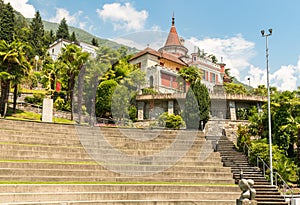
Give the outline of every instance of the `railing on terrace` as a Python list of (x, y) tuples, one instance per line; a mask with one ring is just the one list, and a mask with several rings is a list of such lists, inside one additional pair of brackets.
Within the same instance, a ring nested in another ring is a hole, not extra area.
[(223, 94), (215, 93), (211, 93), (210, 96), (211, 99), (224, 99), (235, 100), (239, 100), (256, 101), (262, 101), (260, 102), (267, 100), (267, 98), (262, 96), (252, 95), (236, 94)]
[[(273, 172), (273, 178), (275, 178), (275, 184), (278, 188), (282, 188), (283, 190), (283, 194), (285, 201), (287, 197), (286, 198), (287, 189), (290, 193), (291, 197), (288, 198), (293, 199), (294, 195), (292, 188), (290, 187), (278, 172)], [(265, 178), (267, 177), (265, 176), (269, 176), (269, 180), (270, 178), (270, 173), (268, 174), (267, 171), (271, 172), (270, 171), (270, 167), (269, 166), (261, 157), (257, 156), (256, 157), (256, 165), (262, 172)], [(243, 151), (247, 156), (249, 161), (249, 158), (251, 154), (251, 150), (249, 146), (245, 143), (244, 142)], [(280, 181), (278, 180), (279, 178), (280, 180)]]
[[(210, 98), (213, 99), (225, 99), (230, 100), (247, 101), (251, 101), (262, 102), (266, 100), (266, 98), (261, 96), (242, 95), (226, 94), (220, 94), (210, 93)], [(139, 100), (159, 99), (185, 99), (186, 95), (186, 93), (180, 92), (175, 92), (173, 93), (162, 93), (143, 95), (138, 95), (137, 98)]]

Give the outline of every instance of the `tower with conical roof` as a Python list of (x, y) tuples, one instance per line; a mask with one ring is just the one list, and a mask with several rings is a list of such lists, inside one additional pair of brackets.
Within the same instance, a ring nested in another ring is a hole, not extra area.
[(182, 56), (186, 56), (188, 52), (188, 50), (183, 44), (183, 40), (180, 39), (177, 32), (175, 25), (175, 20), (174, 15), (173, 13), (172, 21), (172, 25), (169, 33), (165, 44), (164, 47), (160, 48), (159, 51), (160, 52), (167, 52), (176, 55), (180, 57)]

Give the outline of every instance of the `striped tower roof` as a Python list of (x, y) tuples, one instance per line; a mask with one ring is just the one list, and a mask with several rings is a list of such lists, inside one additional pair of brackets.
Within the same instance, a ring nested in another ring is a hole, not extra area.
[(165, 46), (181, 46), (181, 43), (175, 26), (175, 20), (174, 15), (173, 13), (172, 22), (172, 26), (169, 33), (168, 37), (166, 41)]

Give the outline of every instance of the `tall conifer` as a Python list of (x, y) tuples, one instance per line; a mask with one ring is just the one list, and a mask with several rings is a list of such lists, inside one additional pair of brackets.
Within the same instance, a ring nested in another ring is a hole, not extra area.
[(69, 40), (70, 38), (69, 31), (66, 19), (64, 18), (63, 18), (60, 23), (58, 27), (58, 29), (56, 33), (56, 38), (59, 39), (65, 39)]
[(44, 37), (45, 33), (44, 29), (44, 25), (41, 17), (39, 11), (37, 11), (34, 18), (32, 20), (30, 26), (30, 32), (29, 41), (31, 46), (32, 46), (34, 54), (35, 55), (43, 56), (45, 50), (44, 45)]
[(5, 4), (4, 4), (2, 0), (0, 3), (0, 40), (4, 40), (8, 43), (10, 43), (13, 41), (15, 32), (14, 26), (15, 24), (15, 17), (13, 7), (9, 4), (11, 3)]
[(75, 32), (73, 31), (70, 37), (70, 39), (72, 42), (76, 42), (77, 40)]

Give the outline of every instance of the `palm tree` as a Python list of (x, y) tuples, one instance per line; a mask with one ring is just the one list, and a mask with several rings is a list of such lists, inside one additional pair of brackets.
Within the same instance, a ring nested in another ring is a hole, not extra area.
[[(105, 46), (100, 46), (97, 51), (97, 55), (95, 59), (89, 59), (89, 60), (86, 66), (85, 84), (87, 87), (85, 88), (86, 102), (88, 110), (90, 113), (90, 124), (92, 125), (94, 122), (95, 112), (96, 96), (96, 92), (101, 79), (108, 77), (110, 75), (106, 75), (106, 77), (103, 77), (109, 68), (109, 72), (111, 75), (112, 71), (111, 68), (113, 64), (117, 61), (118, 57), (118, 53), (110, 48)], [(79, 122), (81, 117), (80, 114), (81, 114), (79, 111)]]
[[(186, 91), (186, 82), (189, 86), (190, 85), (194, 83), (198, 80), (202, 81), (201, 80), (201, 72), (198, 67), (192, 66), (190, 67), (185, 67), (180, 69), (178, 73), (183, 80), (184, 80), (183, 84), (184, 90), (185, 93)], [(182, 83), (180, 79), (178, 79), (178, 80), (180, 84)]]
[(63, 64), (63, 69), (62, 71), (63, 77), (67, 82), (67, 100), (69, 100), (71, 109), (71, 120), (73, 120), (73, 100), (74, 94), (75, 80), (78, 75), (83, 68), (84, 70), (84, 65), (87, 61), (89, 57), (89, 53), (81, 51), (83, 50), (77, 46), (73, 44), (71, 44), (66, 46), (66, 47), (62, 49), (62, 53), (58, 60)]
[(30, 48), (26, 44), (16, 41), (14, 41), (10, 44), (3, 40), (0, 40), (0, 58), (1, 62), (0, 67), (1, 92), (0, 105), (0, 113), (3, 117), (6, 115), (8, 99), (10, 90), (11, 82), (13, 82), (14, 88), (14, 111), (16, 108), (17, 92), (18, 92), (17, 88), (21, 81), (28, 73), (31, 67), (26, 57), (25, 49)]

